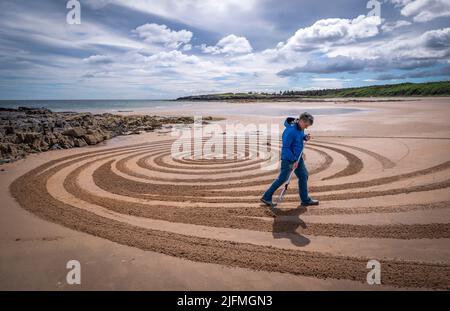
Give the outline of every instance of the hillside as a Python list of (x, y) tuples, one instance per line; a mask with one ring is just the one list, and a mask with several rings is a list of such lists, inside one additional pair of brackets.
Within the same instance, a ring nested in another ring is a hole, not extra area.
[(397, 97), (420, 96), (450, 96), (450, 81), (442, 81), (440, 82), (418, 83), (408, 83), (385, 85), (379, 85), (360, 87), (336, 89), (328, 89), (297, 91), (287, 91), (276, 93), (258, 93), (254, 92), (244, 93), (227, 93), (215, 94), (197, 95), (177, 98), (177, 100), (238, 100), (281, 99), (290, 99), (310, 97), (324, 98), (331, 97)]

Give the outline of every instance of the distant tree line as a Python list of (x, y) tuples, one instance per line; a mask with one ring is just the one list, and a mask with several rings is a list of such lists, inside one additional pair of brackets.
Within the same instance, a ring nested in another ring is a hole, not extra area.
[(288, 90), (276, 92), (261, 92), (235, 93), (227, 93), (215, 94), (199, 95), (183, 97), (178, 98), (178, 100), (239, 100), (268, 99), (303, 97), (383, 97), (406, 96), (450, 96), (450, 81), (442, 81), (438, 82), (418, 83), (407, 83), (384, 85), (378, 85), (359, 87), (348, 88), (330, 89), (302, 90)]

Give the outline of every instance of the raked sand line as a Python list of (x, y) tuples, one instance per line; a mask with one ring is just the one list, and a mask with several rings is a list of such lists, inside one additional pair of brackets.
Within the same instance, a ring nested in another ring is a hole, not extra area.
[(113, 210), (117, 212), (149, 218), (161, 219), (173, 222), (189, 223), (228, 228), (242, 228), (261, 231), (290, 232), (295, 232), (300, 228), (301, 234), (347, 237), (364, 237), (387, 238), (409, 239), (418, 238), (445, 238), (450, 237), (450, 224), (442, 223), (402, 225), (392, 225), (364, 226), (352, 224), (333, 224), (313, 223), (306, 225), (301, 219), (293, 220), (283, 221), (279, 217), (275, 223), (266, 221), (262, 219), (246, 218), (241, 216), (257, 216), (253, 214), (251, 215), (245, 213), (245, 210), (234, 209), (232, 214), (230, 210), (224, 211), (220, 208), (215, 208), (211, 210), (203, 208), (196, 213), (193, 209), (177, 208), (155, 207), (149, 208), (138, 203), (125, 202), (89, 194), (85, 191), (80, 191), (79, 187), (76, 182), (79, 173), (94, 162), (89, 162), (75, 170), (70, 174), (64, 184), (74, 196), (82, 198), (87, 201)]
[[(139, 167), (155, 171), (167, 172), (169, 173), (174, 171), (167, 170), (161, 169), (161, 167), (170, 168), (174, 169), (176, 171), (181, 169), (181, 173), (185, 173), (184, 169), (197, 169), (191, 166), (189, 167), (173, 165), (168, 164), (164, 162), (162, 158), (165, 156), (168, 157), (169, 153), (159, 155), (155, 161), (157, 165), (153, 166), (149, 164), (148, 158), (155, 156), (153, 155), (149, 155), (143, 158), (138, 161), (138, 165)], [(239, 164), (234, 164), (236, 165), (227, 166), (227, 168), (248, 167), (248, 163), (241, 163), (246, 161), (246, 159), (241, 160)], [(326, 164), (325, 168), (329, 167), (332, 161), (331, 157), (329, 155), (325, 160)], [(306, 149), (310, 149), (320, 153), (325, 156), (327, 156), (326, 153), (323, 152), (314, 148), (308, 148)], [(257, 159), (256, 161), (254, 160), (255, 163), (259, 163), (263, 160)], [(215, 168), (218, 170), (221, 170), (220, 166)], [(197, 172), (193, 174), (201, 174), (201, 172)], [(278, 151), (271, 151), (274, 152), (279, 152), (279, 147), (277, 149)], [(179, 161), (174, 159), (173, 161)], [(218, 161), (216, 160), (210, 160), (213, 161)], [(320, 169), (323, 170), (323, 168)], [(203, 168), (206, 169), (208, 168)]]
[[(216, 263), (260, 270), (284, 272), (322, 278), (331, 278), (355, 280), (360, 281), (365, 279), (367, 258), (352, 258), (341, 256), (330, 256), (318, 253), (312, 253), (293, 250), (277, 249), (244, 243), (238, 243), (188, 236), (132, 226), (119, 221), (99, 216), (94, 213), (74, 207), (56, 200), (47, 192), (46, 184), (49, 177), (62, 168), (56, 167), (47, 171), (38, 178), (34, 175), (39, 172), (40, 166), (19, 178), (11, 184), (11, 191), (23, 207), (46, 219), (62, 224), (73, 229), (82, 231), (124, 244), (196, 261)], [(383, 284), (388, 285), (412, 287), (450, 288), (450, 267), (442, 264), (431, 264), (406, 262), (391, 260), (382, 261), (383, 269)]]
[(162, 145), (168, 142), (167, 138), (163, 140), (143, 143), (132, 144), (124, 146), (109, 148), (105, 148), (97, 149), (93, 151), (83, 152), (76, 152), (72, 155), (66, 156), (62, 158), (48, 162), (49, 165), (41, 173), (50, 168), (54, 165), (60, 165), (60, 164), (78, 157), (82, 158), (94, 154), (104, 154), (115, 151), (126, 150), (131, 151), (150, 148), (154, 149), (153, 150), (158, 148), (158, 146)]
[[(192, 167), (200, 170), (203, 169), (212, 169), (210, 168), (218, 169), (222, 168), (217, 164), (223, 165), (223, 167), (227, 167), (231, 166), (235, 168), (240, 167), (247, 166), (247, 163), (242, 163), (253, 159), (208, 159), (210, 160), (202, 159), (195, 160), (191, 159), (178, 159), (174, 158), (170, 160), (176, 165), (172, 165), (165, 163), (165, 167), (178, 169), (180, 164), (184, 164), (193, 165)], [(311, 148), (308, 146), (306, 146), (306, 150), (313, 150), (321, 155), (325, 160), (326, 165), (325, 168), (326, 168), (333, 162), (333, 158), (328, 155), (327, 153), (315, 148)], [(271, 146), (269, 153), (276, 152), (280, 152), (280, 140), (277, 145)], [(257, 163), (265, 161), (259, 158), (253, 161)], [(147, 161), (147, 157), (144, 159), (142, 159), (142, 164)], [(147, 166), (143, 165), (142, 167), (144, 168)], [(226, 148), (223, 149), (226, 150)]]
[[(421, 174), (422, 173), (426, 173), (426, 171), (422, 171), (418, 172)], [(385, 180), (380, 180), (382, 181), (378, 181), (378, 183), (387, 181)], [(432, 168), (433, 170), (438, 168)], [(408, 177), (412, 177), (410, 176), (405, 176)], [(328, 190), (332, 190), (330, 189), (325, 189)], [(314, 188), (311, 189), (316, 190)], [(414, 174), (417, 175), (418, 173)], [(340, 187), (342, 186), (337, 186)]]
[[(255, 201), (258, 201), (256, 197), (255, 199), (256, 200), (251, 202), (247, 204), (235, 204), (225, 203), (222, 201), (223, 206), (230, 206), (234, 205), (238, 207), (244, 207), (242, 206), (250, 207), (254, 207), (254, 205)], [(186, 191), (190, 191), (197, 190), (202, 187), (204, 187), (205, 186), (190, 185), (187, 189)], [(134, 177), (127, 176), (125, 175), (121, 175), (120, 171), (114, 170), (114, 166), (113, 168), (113, 172), (120, 175), (125, 179), (137, 179)], [(195, 203), (192, 202), (187, 204), (189, 204), (189, 206), (205, 206), (205, 204), (199, 204), (199, 202), (195, 202)], [(122, 200), (126, 199), (129, 200), (134, 199), (130, 196), (128, 192), (125, 197), (123, 195)], [(186, 204), (185, 203), (178, 200), (178, 202), (175, 202), (177, 206), (186, 206)], [(211, 207), (216, 206), (220, 206), (222, 204), (221, 203), (208, 203)], [(145, 195), (144, 199), (138, 199), (140, 200), (151, 199), (151, 196), (150, 196)], [(228, 189), (230, 188), (230, 185), (224, 185), (221, 187)], [(164, 204), (170, 204), (170, 202), (169, 201), (165, 200)], [(438, 192), (441, 190), (434, 190), (434, 192)], [(120, 160), (120, 156), (118, 159)]]
[[(211, 163), (214, 163), (218, 161), (219, 160), (208, 160), (211, 162), (205, 161), (208, 163), (203, 163), (201, 164), (207, 165), (211, 165)], [(332, 159), (329, 157), (328, 157), (325, 162), (327, 163), (331, 163)], [(178, 168), (180, 167), (174, 166), (166, 166), (169, 167), (174, 168)], [(241, 160), (239, 161), (241, 162), (247, 160), (245, 159)], [(318, 149), (310, 148), (313, 150), (317, 150)], [(351, 163), (349, 164), (353, 165), (356, 163)], [(279, 151), (279, 147), (277, 147), (278, 152)], [(323, 155), (327, 155), (326, 154), (322, 152)], [(179, 161), (177, 160), (173, 159), (175, 160), (173, 161)], [(241, 166), (242, 166), (242, 164), (238, 165)], [(306, 147), (307, 149), (310, 147)], [(201, 160), (197, 160), (198, 162)], [(144, 166), (143, 166), (144, 168), (146, 167)], [(327, 148), (326, 146), (325, 148)], [(353, 157), (352, 159), (354, 159)], [(236, 162), (235, 160), (234, 162)], [(166, 143), (167, 145), (167, 142)], [(348, 168), (348, 165), (347, 166)]]
[(380, 154), (364, 148), (349, 145), (345, 144), (331, 142), (321, 141), (318, 140), (317, 143), (337, 146), (344, 147), (358, 151), (369, 155), (370, 156), (374, 158), (382, 165), (383, 169), (390, 169), (396, 166), (396, 164), (388, 158)]
[(334, 151), (341, 154), (347, 159), (348, 163), (347, 167), (341, 171), (331, 176), (325, 177), (321, 180), (327, 180), (354, 175), (358, 173), (362, 170), (364, 165), (361, 159), (353, 154), (344, 150), (336, 148), (318, 144), (309, 143), (309, 145), (313, 146), (320, 147)]
[[(331, 176), (323, 178), (323, 180), (327, 180), (340, 177), (349, 176), (357, 173), (363, 166), (361, 161), (357, 159), (354, 155), (352, 155), (345, 151), (341, 150), (331, 149), (341, 153), (348, 159), (349, 165), (343, 170)], [(362, 152), (374, 158), (381, 163), (384, 169), (393, 168), (396, 164), (389, 159), (377, 153), (363, 148), (351, 146), (343, 144), (334, 143), (328, 142), (322, 142), (330, 145), (334, 145), (341, 146)], [(322, 145), (320, 146), (327, 148), (326, 146)], [(195, 160), (190, 160), (194, 163), (195, 163)], [(310, 143), (309, 145), (315, 145)]]
[[(413, 224), (407, 225), (398, 224), (380, 225), (366, 225), (305, 222), (301, 219), (286, 219), (278, 218), (270, 220), (246, 217), (243, 216), (269, 217), (267, 209), (235, 208), (203, 208), (191, 209), (163, 206), (147, 206), (137, 203), (128, 203), (94, 195), (78, 187), (73, 182), (74, 176), (69, 177), (65, 183), (67, 190), (72, 194), (86, 201), (120, 213), (142, 217), (169, 221), (171, 222), (192, 224), (225, 228), (239, 228), (257, 231), (298, 233), (308, 235), (338, 237), (358, 237), (381, 238), (410, 239), (435, 238), (450, 238), (450, 224), (446, 223)], [(74, 171), (75, 176), (79, 172)]]
[[(289, 244), (287, 240), (291, 240), (299, 243), (303, 240), (315, 238), (311, 236), (305, 237), (296, 233), (276, 233), (272, 234), (262, 233), (241, 229), (223, 230), (223, 228), (214, 228), (197, 225), (192, 226), (173, 222), (147, 221), (147, 225), (151, 226), (152, 229), (164, 230), (176, 233), (187, 234), (209, 238), (213, 238), (243, 243), (255, 243), (259, 245), (266, 245), (283, 248), (296, 248), (295, 244)], [(443, 262), (450, 261), (450, 249), (447, 247), (450, 240), (437, 240), (422, 239), (413, 243), (405, 241), (401, 242), (397, 240), (382, 240), (381, 247), (372, 240), (360, 240), (358, 241), (354, 240), (353, 243), (358, 242), (358, 243), (365, 242), (373, 246), (362, 252), (363, 256), (371, 255), (380, 258), (393, 258), (397, 257), (410, 260), (419, 260), (435, 262), (439, 261)], [(90, 205), (105, 212), (105, 207), (93, 204), (90, 200), (80, 203), (80, 199), (85, 200), (87, 196), (73, 196), (71, 200), (62, 195), (67, 190), (71, 194), (72, 182), (68, 182), (69, 177), (65, 179), (64, 184), (65, 189), (61, 187), (62, 181), (67, 174), (60, 171), (58, 174), (63, 177), (51, 176), (57, 180), (53, 182), (49, 180), (49, 184), (53, 184), (51, 193), (55, 198), (62, 197), (61, 201), (83, 208), (85, 205)], [(339, 239), (334, 238), (326, 239), (319, 239), (323, 245), (319, 249), (326, 249), (330, 252), (330, 246)], [(350, 247), (352, 242), (348, 242), (348, 251), (339, 246), (339, 254), (344, 254), (355, 256), (361, 254)], [(120, 220), (125, 221), (125, 218), (120, 215), (115, 214)], [(417, 248), (417, 244), (421, 244), (424, 248)], [(407, 258), (405, 258), (405, 249), (407, 254)], [(317, 250), (313, 245), (312, 250)], [(75, 169), (69, 175), (75, 173)], [(341, 238), (340, 243), (344, 243)], [(312, 251), (310, 246), (308, 251)], [(400, 248), (401, 252), (397, 252)]]
[[(157, 166), (152, 166), (147, 164), (143, 165), (141, 158), (138, 162), (138, 166), (152, 170), (159, 171), (168, 172), (170, 171), (162, 170)], [(325, 164), (320, 167), (316, 170), (309, 173), (312, 175), (321, 171), (322, 171), (330, 166), (331, 162), (329, 159), (326, 159)], [(273, 176), (271, 179), (263, 180), (262, 179), (261, 183), (269, 183), (273, 180)], [(322, 190), (326, 191), (341, 190), (339, 189), (333, 188), (333, 185), (329, 185), (330, 190)], [(119, 167), (123, 167), (123, 162), (128, 161), (124, 159), (119, 162)], [(352, 183), (357, 187), (365, 187), (362, 181), (360, 186), (356, 183)], [(271, 171), (265, 173), (268, 175), (274, 175), (276, 171)], [(176, 182), (180, 182), (180, 179), (171, 179), (171, 181)], [(380, 179), (379, 182), (384, 183), (389, 181)], [(202, 179), (202, 181), (210, 182), (213, 180)], [(138, 174), (140, 178), (145, 176), (135, 172), (134, 174)], [(353, 162), (349, 162), (351, 167), (356, 164)], [(198, 180), (190, 180), (190, 182), (198, 182)], [(241, 187), (250, 184), (246, 183), (245, 185), (240, 184)], [(125, 173), (133, 174), (129, 170)], [(203, 173), (199, 172), (193, 174), (197, 174), (201, 175)], [(340, 187), (345, 190), (345, 186), (337, 186)], [(148, 154), (146, 158), (150, 157), (152, 156)], [(180, 172), (181, 173), (185, 172), (182, 169)], [(314, 189), (316, 192), (322, 191)], [(341, 174), (342, 173), (338, 173), (334, 176)], [(343, 170), (347, 170), (348, 166)], [(367, 186), (371, 186), (370, 182)], [(358, 159), (357, 162), (361, 162)], [(158, 163), (159, 165), (162, 163)], [(326, 154), (325, 152), (322, 153)]]
[[(145, 199), (139, 199), (131, 197), (128, 195), (123, 196), (106, 191), (97, 187), (92, 179), (93, 173), (98, 165), (92, 167), (92, 165), (80, 172), (81, 184), (91, 192), (96, 193), (100, 196), (107, 197), (112, 197), (116, 200), (133, 203), (139, 203), (151, 206), (161, 207), (166, 209), (170, 208), (199, 207), (205, 208), (206, 207), (212, 208), (213, 213), (218, 206), (222, 208), (229, 207), (226, 211), (232, 214), (245, 209), (246, 211), (246, 215), (259, 216), (266, 214), (273, 215), (265, 209), (254, 209), (255, 205), (250, 203), (246, 205), (242, 204), (232, 207), (231, 206), (236, 204), (221, 203), (217, 204), (202, 204), (196, 203), (196, 204), (180, 202), (173, 202), (174, 206), (169, 206), (170, 202), (161, 202), (155, 201), (154, 203)], [(309, 209), (309, 213), (313, 215), (334, 214), (368, 213), (372, 213), (379, 210), (384, 213), (389, 212), (431, 209), (448, 207), (448, 202), (438, 202), (440, 203), (419, 204), (400, 206), (384, 207), (380, 206), (366, 207), (343, 207), (337, 208), (329, 207), (323, 208), (322, 205), (313, 209)], [(298, 211), (303, 209), (294, 208), (296, 209), (289, 209), (277, 210), (278, 215), (298, 215)], [(257, 212), (264, 210), (266, 213), (259, 213)], [(249, 215), (249, 211), (253, 211), (253, 213)], [(117, 159), (119, 155), (113, 156)]]
[(382, 214), (416, 211), (439, 209), (450, 209), (450, 201), (441, 201), (439, 202), (434, 202), (419, 204), (410, 204), (387, 206), (373, 206), (367, 207), (363, 206), (325, 207), (317, 207), (309, 208), (301, 207), (284, 209), (278, 209), (273, 213), (277, 216), (294, 216), (303, 214), (306, 215), (342, 215), (361, 214), (384, 213)]
[[(174, 173), (196, 175), (202, 175), (209, 174), (212, 169), (218, 174), (221, 173), (240, 173), (253, 170), (259, 170), (261, 167), (261, 163), (266, 161), (262, 159), (247, 161), (249, 163), (240, 164), (236, 164), (231, 166), (223, 167), (221, 166), (213, 168), (214, 167), (200, 167), (200, 168), (189, 166), (181, 166), (171, 165), (165, 162), (162, 158), (165, 157), (170, 157), (170, 154), (163, 153), (152, 159), (154, 164), (154, 165), (149, 164), (149, 160), (154, 156), (148, 155), (138, 160), (137, 164), (141, 169), (145, 169), (155, 171), (166, 173)], [(274, 172), (275, 170), (270, 171)], [(245, 161), (241, 161), (240, 163)]]
[[(111, 170), (112, 161), (101, 165), (94, 173), (94, 178), (99, 187), (113, 193), (129, 195), (138, 198), (148, 198), (151, 194), (154, 199), (163, 200), (167, 200), (167, 195), (171, 195), (171, 201), (193, 200), (199, 202), (220, 202), (225, 196), (229, 202), (242, 203), (247, 203), (254, 202), (256, 198), (245, 198), (246, 193), (243, 194), (238, 191), (229, 191), (197, 190), (203, 187), (152, 184), (133, 181), (114, 174)], [(315, 197), (324, 201), (353, 199), (357, 198), (361, 199), (379, 196), (428, 191), (430, 190), (446, 188), (450, 187), (450, 179), (424, 185), (376, 191), (357, 192), (315, 195)], [(291, 195), (286, 198), (286, 201), (293, 201), (298, 200), (297, 195)], [(252, 191), (250, 195), (261, 195), (261, 192), (257, 193)]]
[[(398, 206), (379, 206), (379, 210), (365, 207), (365, 199), (373, 196), (400, 195), (411, 192), (426, 193), (448, 188), (447, 179), (419, 186), (394, 188), (380, 178), (374, 182), (386, 187), (376, 191), (329, 193), (315, 196), (337, 202), (346, 198), (356, 202), (361, 201), (361, 206), (352, 208), (334, 207), (311, 209), (303, 215), (299, 208), (276, 211), (275, 215), (255, 202), (259, 197), (250, 184), (225, 191), (203, 188), (203, 184), (180, 185), (166, 172), (154, 171), (156, 180), (147, 179), (141, 183), (137, 177), (128, 176), (120, 171), (134, 173), (139, 167), (136, 163), (145, 156), (143, 163), (163, 169), (165, 165), (178, 166), (188, 178), (202, 177), (202, 174), (189, 174), (189, 169), (195, 169), (195, 163), (217, 168), (218, 185), (238, 184), (239, 174), (228, 173), (224, 166), (240, 165), (240, 169), (255, 165), (239, 160), (226, 164), (210, 160), (176, 162), (167, 157), (171, 142), (167, 141), (106, 149), (99, 151), (81, 153), (48, 162), (18, 178), (10, 186), (11, 193), (24, 208), (50, 221), (123, 244), (187, 259), (253, 269), (283, 272), (321, 278), (349, 279), (365, 282), (367, 261), (378, 254), (383, 267), (383, 284), (401, 287), (420, 287), (450, 289), (450, 272), (448, 243), (450, 236), (450, 224), (446, 223), (447, 202)], [(325, 173), (334, 159), (325, 150), (344, 157), (345, 168), (328, 176), (358, 176), (366, 162), (372, 164), (367, 157), (360, 158), (348, 151), (333, 147), (318, 145), (323, 154), (316, 152), (320, 170)], [(445, 169), (436, 165), (426, 170), (427, 177), (443, 172), (445, 178)], [(334, 191), (358, 190), (358, 183), (346, 183), (348, 188)], [(252, 181), (258, 182), (265, 177), (256, 177), (252, 174), (240, 172)], [(399, 173), (400, 178), (416, 178), (410, 173)], [(353, 149), (377, 160), (373, 153)], [(298, 200), (295, 194), (289, 194), (287, 202)], [(157, 179), (174, 184), (157, 184)], [(219, 180), (228, 174), (230, 182)], [(429, 219), (420, 222), (420, 213)], [(335, 217), (324, 218), (327, 212)], [(205, 169), (205, 180), (210, 173)], [(379, 217), (372, 221), (369, 215)], [(355, 243), (365, 247), (355, 248)]]
[[(250, 163), (241, 163), (246, 161), (234, 162), (239, 164), (232, 164), (234, 165), (216, 167), (203, 165), (203, 167), (191, 167), (171, 165), (164, 162), (162, 159), (169, 156), (166, 152), (159, 155), (154, 159), (155, 165), (151, 165), (151, 161), (155, 154), (145, 156), (140, 158), (135, 162), (142, 173), (142, 169), (166, 173), (176, 173), (197, 175), (208, 174), (212, 170), (216, 173), (228, 172), (231, 173), (241, 173), (247, 171), (261, 170), (261, 164), (267, 160), (262, 159), (254, 160)], [(309, 171), (312, 176), (329, 168), (333, 160), (327, 153), (315, 148), (308, 147), (308, 149), (318, 153), (324, 158), (324, 163)], [(124, 159), (119, 160), (116, 166), (120, 167), (123, 172), (134, 176), (152, 180), (149, 176), (139, 172), (138, 170), (133, 171), (125, 167), (124, 163), (134, 159), (142, 154), (136, 154)], [(267, 174), (275, 175), (278, 173), (278, 169), (268, 170)], [(253, 185), (251, 181), (246, 183), (240, 183), (239, 186)], [(273, 179), (266, 179), (260, 182), (270, 183)], [(160, 167), (167, 167), (173, 169), (171, 170), (163, 169)]]
[[(152, 166), (148, 164), (142, 165), (141, 163), (143, 158), (137, 159), (137, 164), (133, 163), (134, 158), (139, 156), (135, 154), (123, 159), (118, 160), (115, 165), (117, 170), (126, 175), (136, 177), (140, 179), (145, 183), (147, 180), (156, 181), (153, 175), (141, 170), (141, 168), (146, 168), (151, 173)], [(279, 172), (277, 170), (270, 173), (271, 177), (267, 179), (260, 179), (259, 175), (256, 179), (253, 175), (251, 181), (245, 181), (237, 179), (232, 181), (234, 183), (213, 182), (209, 181), (200, 186), (204, 189), (222, 189), (239, 188), (257, 185), (263, 185), (265, 186), (271, 183)], [(309, 171), (311, 176), (325, 170), (332, 164), (332, 158), (322, 151), (314, 148), (309, 149), (316, 151), (321, 155), (325, 154), (323, 163)], [(177, 182), (177, 185), (192, 185), (192, 183), (182, 182)], [(160, 183), (169, 183), (166, 181), (159, 178), (156, 180)], [(145, 156), (145, 161), (148, 162), (148, 160), (151, 155)], [(220, 172), (220, 169), (213, 169), (214, 173)], [(261, 166), (257, 166), (253, 169), (261, 169)], [(248, 179), (248, 175), (244, 174), (246, 180)], [(241, 175), (236, 177), (243, 177)], [(206, 174), (210, 175), (210, 172)], [(193, 186), (198, 188), (199, 186)], [(293, 185), (294, 189), (295, 185)]]
[[(165, 168), (178, 169), (182, 168), (186, 170), (191, 170), (197, 172), (202, 171), (204, 173), (212, 169), (220, 171), (225, 171), (228, 169), (235, 169), (244, 167), (247, 167), (252, 164), (258, 164), (266, 160), (259, 158), (255, 160), (251, 159), (237, 160), (227, 163), (223, 165), (219, 165), (215, 164), (216, 159), (204, 160), (210, 163), (197, 166), (189, 163), (183, 163), (178, 159), (172, 159), (167, 152), (163, 154), (158, 156), (154, 160), (155, 163)], [(151, 164), (150, 158), (154, 157), (154, 155), (149, 155), (139, 159), (138, 164), (140, 167), (153, 169), (153, 166), (149, 165)], [(163, 157), (167, 157), (173, 163), (167, 163), (165, 158)], [(253, 163), (246, 163), (251, 161)]]
[[(69, 193), (86, 201), (120, 213), (155, 219), (165, 220), (173, 222), (186, 223), (228, 228), (242, 228), (260, 231), (294, 232), (300, 228), (301, 220), (278, 221), (276, 226), (266, 220), (249, 218), (241, 216), (267, 216), (267, 209), (211, 208), (188, 209), (169, 206), (146, 206), (142, 204), (97, 196), (81, 187), (87, 182), (83, 179), (76, 182), (78, 174), (91, 164), (89, 162), (70, 173), (65, 181), (64, 185)], [(422, 238), (431, 237), (436, 238), (449, 236), (447, 224), (433, 224), (404, 226), (398, 225), (376, 226), (371, 230), (365, 230), (364, 226), (350, 225), (344, 226), (317, 224), (308, 224), (304, 230), (299, 229), (301, 233), (315, 235), (370, 237), (374, 237), (397, 238)]]
[[(237, 187), (241, 188), (258, 184), (262, 185), (271, 183), (277, 174), (277, 170), (263, 170), (260, 164), (243, 169), (231, 170), (224, 172), (221, 170), (210, 169), (210, 171), (204, 171), (196, 172), (196, 174), (188, 174), (180, 170), (183, 173), (179, 176), (186, 176), (183, 178), (175, 178), (177, 185), (192, 185), (201, 186), (205, 189), (221, 189), (225, 186), (228, 188)], [(174, 183), (174, 178), (167, 174), (163, 175), (166, 177), (161, 177), (161, 173), (157, 178), (154, 173), (160, 173), (165, 170), (159, 170), (155, 169), (152, 171), (147, 165), (147, 170), (142, 170), (141, 165), (136, 165), (136, 154), (123, 159), (119, 159), (115, 164), (115, 168), (122, 173), (129, 176), (133, 176), (142, 179), (142, 182), (147, 183)], [(212, 179), (204, 176), (212, 176), (211, 171), (213, 171), (215, 175), (225, 176), (226, 173), (229, 177), (225, 178), (221, 177)], [(256, 171), (261, 171), (264, 173), (254, 174), (247, 174)], [(320, 170), (325, 164), (317, 166), (317, 170)], [(268, 179), (263, 177), (266, 176), (272, 176)], [(175, 172), (171, 172), (171, 174), (175, 174)], [(245, 175), (245, 179), (241, 178)]]
[[(384, 177), (377, 178), (365, 181), (361, 181), (348, 183), (344, 183), (332, 185), (314, 186), (314, 185), (309, 187), (309, 192), (315, 193), (335, 191), (366, 188), (376, 186), (385, 185), (396, 182), (400, 181), (433, 174), (444, 171), (450, 169), (450, 161), (446, 161), (446, 162), (424, 169), (410, 172), (402, 174)], [(257, 195), (258, 193), (254, 191), (244, 191), (240, 193), (243, 195)], [(295, 183), (292, 188), (295, 189)]]
[[(236, 179), (236, 176), (232, 176), (231, 177), (221, 178), (198, 178), (198, 177), (186, 180), (193, 183), (205, 183), (221, 181), (232, 181)], [(273, 176), (269, 179), (260, 181), (260, 183), (268, 183), (273, 181), (273, 177), (276, 176), (277, 170), (271, 170), (269, 171), (265, 171), (262, 173), (254, 174), (250, 175), (246, 175), (246, 179), (251, 178), (263, 177), (268, 175)], [(134, 175), (140, 177), (145, 177), (144, 175), (136, 172), (132, 173), (124, 167), (124, 163), (127, 160), (120, 160), (118, 164), (118, 168), (126, 173)], [(185, 182), (186, 178), (180, 179), (182, 178), (165, 178), (151, 177), (152, 180), (164, 181), (177, 182), (175, 183), (181, 182)], [(327, 158), (324, 163), (317, 168), (316, 170), (311, 172), (310, 175), (317, 173), (326, 169), (330, 166), (330, 162)], [(155, 167), (144, 167), (145, 168), (152, 169), (156, 170)], [(208, 177), (212, 174), (207, 174)], [(242, 177), (239, 174), (237, 177)], [(134, 156), (130, 156), (131, 159)], [(240, 186), (244, 186), (241, 183)]]
[[(149, 163), (152, 156), (147, 156), (139, 159), (137, 163), (139, 167), (146, 169), (155, 170), (162, 172), (173, 173), (179, 171), (183, 174), (190, 174), (197, 175), (208, 174), (211, 169), (218, 173), (224, 173), (243, 172), (251, 170), (259, 169), (261, 167), (261, 163), (266, 161), (264, 159), (260, 159), (249, 161), (244, 161), (234, 162), (240, 164), (236, 164), (224, 166), (210, 166), (206, 167), (205, 165), (201, 167), (189, 166), (172, 165), (164, 161), (163, 157), (170, 157), (170, 154), (164, 153), (159, 155), (153, 159), (154, 166)], [(253, 156), (256, 158), (256, 155)]]

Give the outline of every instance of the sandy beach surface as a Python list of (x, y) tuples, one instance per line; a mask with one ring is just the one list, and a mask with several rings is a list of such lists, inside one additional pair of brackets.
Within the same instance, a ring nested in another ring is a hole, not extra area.
[[(0, 166), (0, 290), (349, 290), (450, 289), (450, 98), (421, 98), (401, 101), (371, 102), (344, 102), (339, 100), (322, 103), (221, 103), (211, 107), (196, 105), (174, 110), (158, 110), (159, 115), (211, 115), (225, 119), (215, 122), (225, 133), (227, 124), (272, 124), (281, 126), (286, 116), (312, 110), (316, 116), (315, 125), (309, 129), (314, 138), (305, 150), (311, 197), (321, 200), (318, 207), (299, 208), (297, 180), (293, 181), (284, 203), (274, 212), (261, 205), (259, 199), (278, 173), (278, 169), (266, 170), (260, 166), (266, 159), (257, 158), (201, 160), (171, 158), (171, 148), (174, 138), (167, 129), (136, 135), (117, 137), (95, 146), (31, 154), (26, 159)], [(66, 263), (77, 259), (81, 265), (81, 285), (68, 285)], [(367, 285), (368, 260), (381, 262), (381, 285)], [(280, 145), (274, 144), (272, 150), (277, 153)], [(326, 110), (341, 109), (338, 114)]]

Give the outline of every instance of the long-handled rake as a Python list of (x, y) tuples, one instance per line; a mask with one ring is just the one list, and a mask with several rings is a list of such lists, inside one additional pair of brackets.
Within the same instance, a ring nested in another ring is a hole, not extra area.
[[(291, 180), (294, 173), (295, 169), (292, 169), (292, 170), (287, 181), (286, 181), (285, 185), (280, 194), (277, 201), (277, 205), (283, 202)], [(296, 162), (298, 166), (298, 164), (303, 154), (304, 146)], [(307, 142), (303, 143), (306, 144), (306, 143)]]

